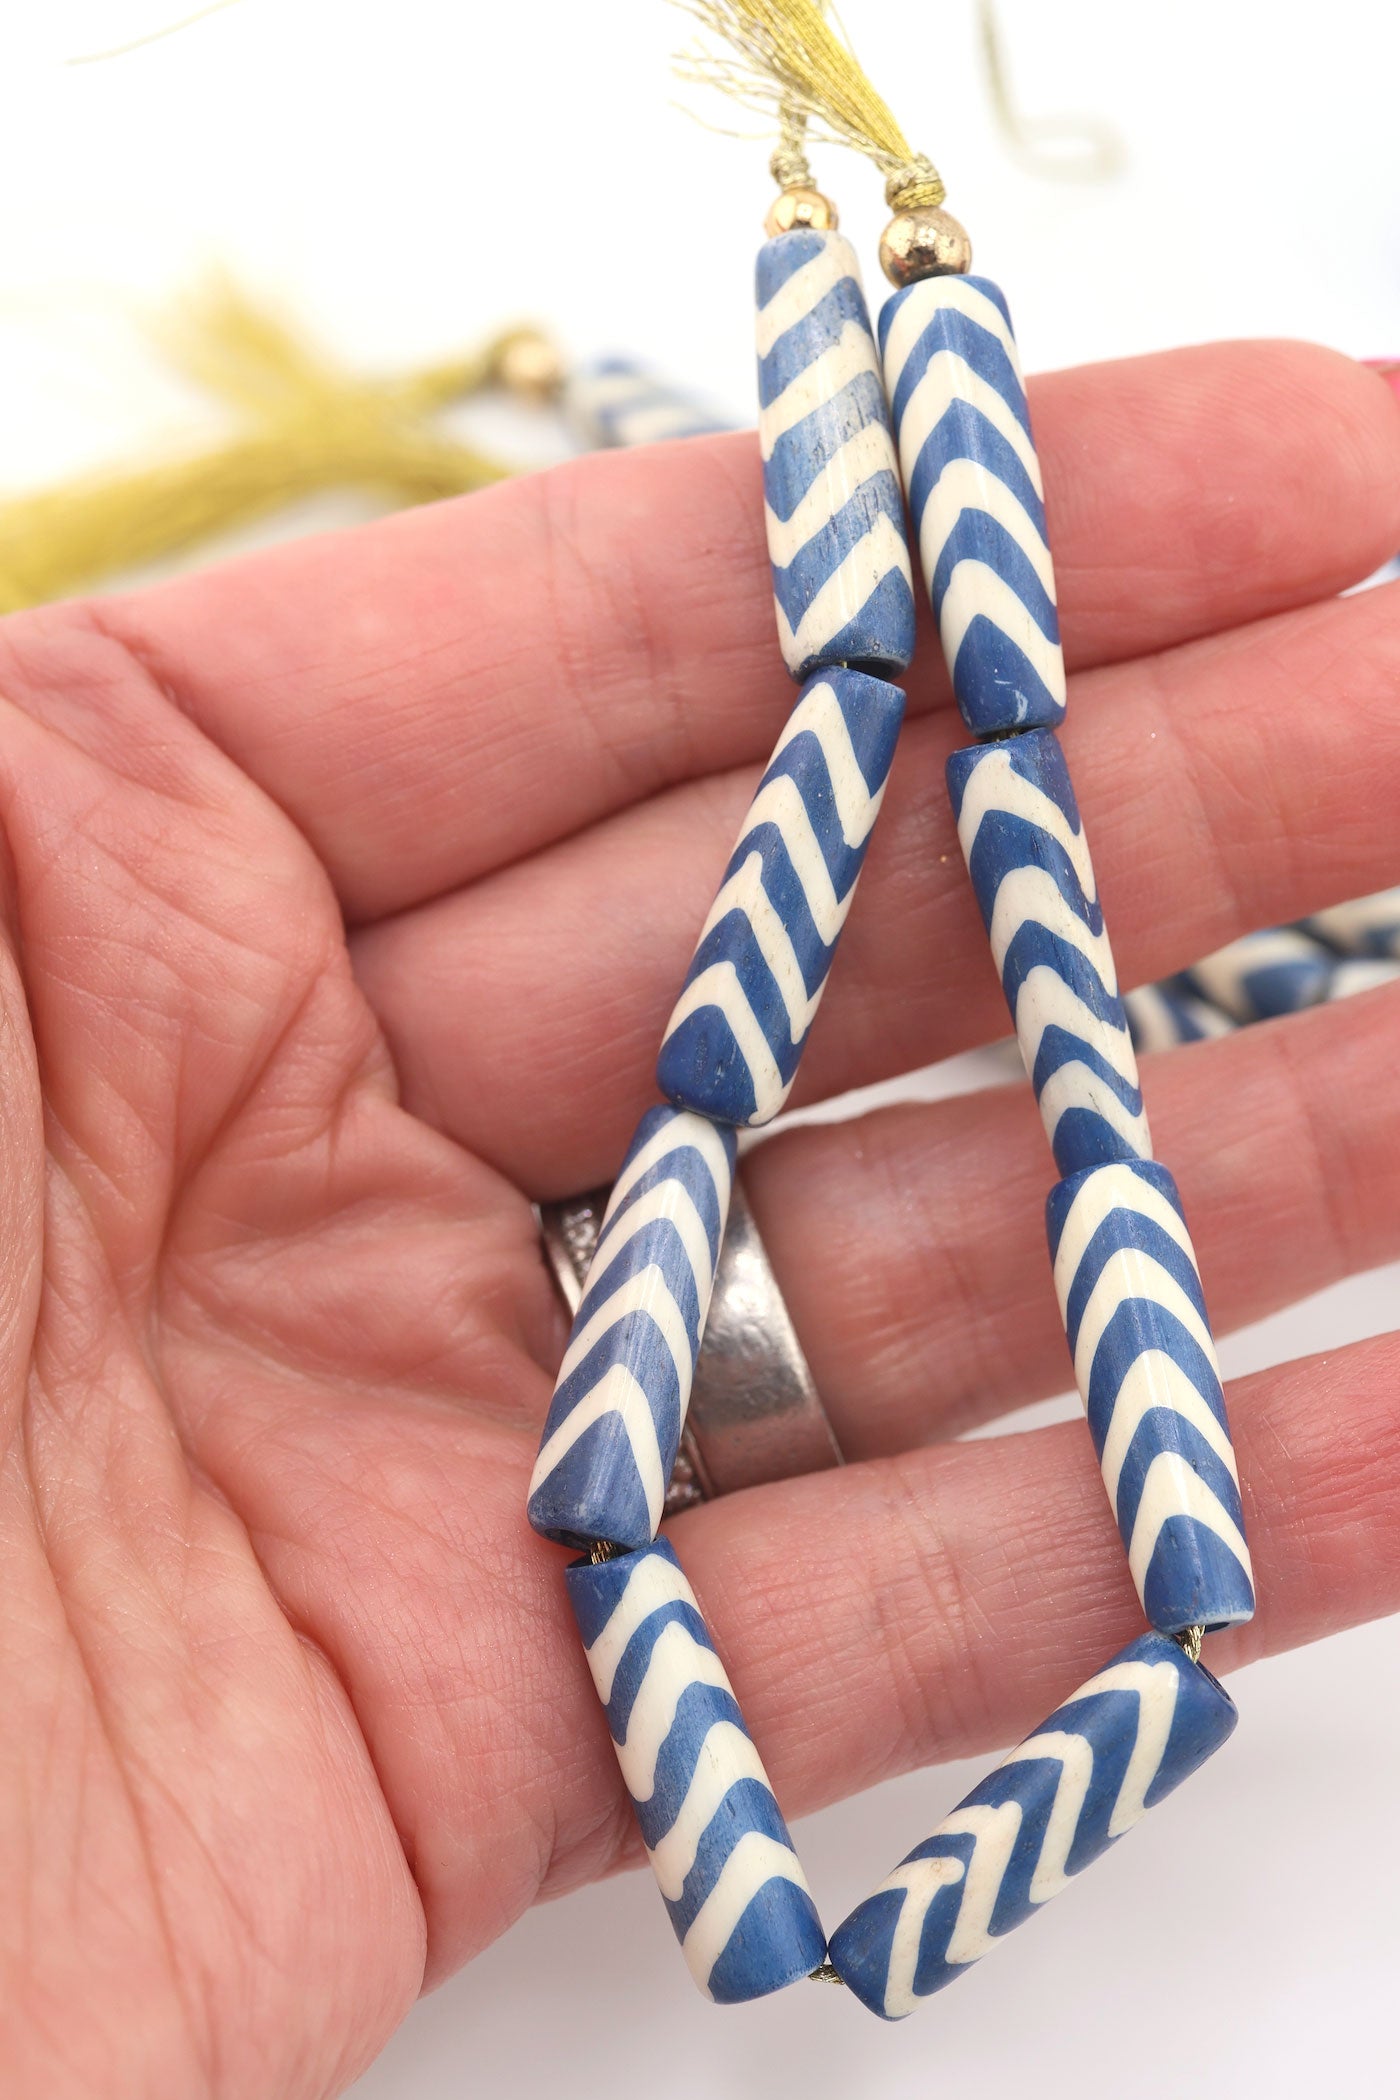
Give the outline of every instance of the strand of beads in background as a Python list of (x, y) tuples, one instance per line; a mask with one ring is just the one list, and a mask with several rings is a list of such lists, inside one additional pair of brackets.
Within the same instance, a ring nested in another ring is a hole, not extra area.
[[(673, 1550), (656, 1536), (688, 1402), (732, 1186), (738, 1127), (767, 1123), (782, 1107), (812, 1026), (883, 796), (905, 703), (890, 679), (913, 653), (914, 599), (893, 438), (857, 265), (825, 197), (791, 183), (775, 205), (757, 267), (760, 424), (767, 529), (780, 647), (800, 691), (742, 826), (663, 1039), (656, 1076), (666, 1103), (645, 1113), (611, 1195), (547, 1418), (529, 1495), (530, 1522), (545, 1536), (586, 1550), (567, 1572), (571, 1600), (650, 1858), (689, 1966), (702, 1990), (720, 2001), (759, 1997), (819, 1968), (826, 1940), (773, 1793)], [(602, 388), (614, 441), (624, 441), (618, 405), (638, 402), (615, 371)]]

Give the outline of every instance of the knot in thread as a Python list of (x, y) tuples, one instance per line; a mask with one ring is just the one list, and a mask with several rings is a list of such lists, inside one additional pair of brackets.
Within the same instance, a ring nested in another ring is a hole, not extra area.
[(775, 183), (783, 190), (811, 186), (811, 170), (809, 161), (798, 139), (783, 137), (770, 158), (769, 169)]
[(936, 168), (927, 155), (917, 154), (889, 169), (885, 187), (886, 202), (892, 211), (899, 212), (925, 207), (939, 207), (946, 198), (946, 188)]

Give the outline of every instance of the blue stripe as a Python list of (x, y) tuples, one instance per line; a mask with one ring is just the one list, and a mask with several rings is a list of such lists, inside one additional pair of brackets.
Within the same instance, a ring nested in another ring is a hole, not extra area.
[(1005, 402), (1029, 440), (1032, 434), (1023, 386), (1002, 341), (991, 331), (953, 307), (939, 307), (907, 357), (889, 401), (896, 428), (902, 423), (911, 396), (935, 357), (946, 351), (958, 357)]
[(1217, 1377), (1206, 1353), (1180, 1320), (1155, 1299), (1125, 1298), (1107, 1324), (1094, 1352), (1085, 1406), (1097, 1453), (1102, 1451), (1124, 1379), (1133, 1363), (1147, 1351), (1159, 1351), (1171, 1358), (1225, 1426), (1224, 1405)]
[(935, 605), (941, 607), (956, 567), (965, 560), (984, 563), (1012, 590), (1047, 641), (1055, 645), (1060, 640), (1056, 608), (1025, 552), (1001, 523), (985, 511), (965, 507), (945, 540), (929, 584)]
[(686, 1599), (673, 1599), (652, 1611), (637, 1627), (625, 1647), (615, 1669), (610, 1696), (605, 1710), (610, 1731), (616, 1743), (625, 1742), (632, 1710), (650, 1664), (656, 1644), (668, 1626), (679, 1623), (706, 1651), (714, 1652), (708, 1631), (697, 1608)]
[(871, 424), (888, 425), (888, 410), (879, 376), (873, 370), (860, 372), (834, 395), (819, 402), (811, 411), (777, 438), (764, 468), (766, 501), (776, 516), (787, 522), (818, 476), (850, 439)]
[[(889, 518), (900, 532), (903, 527), (903, 503), (894, 474), (882, 471), (863, 481), (797, 552), (786, 567), (771, 566), (774, 595), (794, 631), (823, 586), (848, 555), (867, 537), (882, 515)], [(869, 597), (861, 609), (862, 625), (869, 625), (865, 612)]]
[(862, 290), (854, 277), (846, 276), (840, 280), (778, 337), (769, 352), (758, 361), (760, 408), (768, 407), (825, 352), (836, 345), (852, 322), (868, 337), (871, 329)]
[(1030, 517), (1043, 543), (1049, 544), (1043, 503), (1019, 455), (981, 409), (966, 400), (952, 400), (922, 445), (908, 484), (909, 507), (914, 518), (920, 521), (930, 495), (945, 465), (957, 459), (971, 459), (1004, 484)]
[[(1189, 1254), (1167, 1230), (1142, 1212), (1119, 1203), (1093, 1232), (1078, 1262), (1066, 1304), (1065, 1321), (1071, 1352), (1075, 1352), (1084, 1309), (1107, 1262), (1127, 1247), (1152, 1257), (1179, 1286), (1204, 1322), (1208, 1323), (1206, 1304), (1195, 1265)], [(1145, 1176), (1134, 1175), (1150, 1188), (1154, 1185)], [(1056, 1248), (1062, 1223), (1055, 1230)], [(1177, 1204), (1171, 1206), (1181, 1216)]]

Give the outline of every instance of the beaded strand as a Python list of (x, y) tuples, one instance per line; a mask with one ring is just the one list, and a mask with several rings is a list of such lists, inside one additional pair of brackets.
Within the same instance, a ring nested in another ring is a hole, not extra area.
[[(1172, 1176), (1153, 1158), (1130, 1033), (1057, 726), (1065, 713), (1065, 681), (1040, 475), (1008, 307), (996, 285), (971, 275), (968, 236), (934, 201), (896, 189), (880, 257), (899, 289), (882, 311), (877, 352), (854, 255), (802, 168), (775, 205), (757, 267), (757, 338), (766, 521), (780, 649), (801, 693), (748, 812), (661, 1044), (658, 1105), (643, 1116), (612, 1193), (548, 1414), (527, 1508), (537, 1531), (583, 1552), (566, 1573), (569, 1596), (657, 1881), (696, 1984), (720, 2002), (757, 1998), (805, 1975), (833, 1975), (882, 2018), (900, 2018), (979, 1959), (1202, 1763), (1235, 1728), (1234, 1703), (1199, 1661), (1202, 1633), (1250, 1617), (1255, 1599), (1228, 1423), (1195, 1258)], [(779, 1807), (674, 1549), (657, 1537), (725, 1226), (740, 1129), (771, 1121), (791, 1088), (849, 908), (893, 758), (905, 695), (889, 681), (912, 657), (915, 612), (900, 476), (957, 703), (975, 742), (948, 761), (957, 831), (1059, 1175), (1046, 1204), (1053, 1274), (1080, 1393), (1149, 1630), (1116, 1655), (998, 1765), (839, 1927), (829, 1949)], [(830, 34), (808, 6), (789, 14), (813, 48)], [(843, 54), (840, 85), (862, 80)]]

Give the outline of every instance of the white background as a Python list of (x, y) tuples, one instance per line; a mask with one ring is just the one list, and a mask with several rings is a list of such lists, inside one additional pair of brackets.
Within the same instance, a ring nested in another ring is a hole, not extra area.
[[(209, 415), (145, 350), (132, 320), (216, 264), (305, 317), (345, 359), (384, 367), (445, 354), (507, 318), (537, 315), (578, 352), (632, 350), (744, 415), (750, 394), (749, 272), (766, 190), (766, 146), (714, 137), (678, 113), (666, 58), (687, 26), (658, 0), (476, 0), (243, 0), (165, 42), (99, 64), (70, 63), (161, 26), (182, 0), (45, 0), (0, 28), (7, 92), (0, 142), (0, 482), (13, 488), (201, 431)], [(949, 2095), (1299, 2096), (1394, 2093), (1397, 1673), (1394, 1621), (1249, 1670), (1233, 1682), (1245, 1719), (1231, 1748), (1038, 1923), (902, 2029), (880, 2028), (837, 1990), (801, 1988), (765, 2006), (714, 2012), (693, 1995), (650, 1882), (639, 1875), (535, 1913), (462, 1977), (422, 2005), (356, 2092), (358, 2100), (599, 2093)], [(845, 15), (871, 73), (942, 168), (984, 266), (1007, 285), (1032, 369), (1224, 334), (1308, 334), (1360, 355), (1400, 351), (1400, 191), (1395, 140), (1400, 16), (1375, 0), (1302, 7), (1285, 0), (1181, 0), (1172, 9), (1008, 0), (1001, 11), (1017, 96), (1029, 115), (1091, 113), (1123, 134), (1127, 172), (1098, 188), (1051, 182), (1019, 167), (991, 122), (969, 0), (848, 0)], [(826, 1915), (834, 1920), (959, 1796), (971, 1769), (912, 1776), (807, 1822), (798, 1837)], [(1400, 1271), (1347, 1285), (1225, 1346), (1231, 1372), (1391, 1325), (1400, 1313)], [(818, 165), (866, 254), (883, 217), (877, 181), (861, 166), (830, 153)]]

